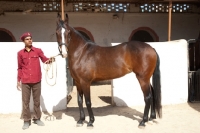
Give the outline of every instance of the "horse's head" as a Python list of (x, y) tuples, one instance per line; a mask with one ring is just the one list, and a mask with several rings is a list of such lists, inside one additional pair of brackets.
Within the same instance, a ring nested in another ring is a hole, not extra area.
[[(58, 47), (59, 51), (63, 58), (66, 58), (67, 56), (68, 47), (70, 42), (71, 37), (70, 36), (70, 32), (68, 24), (68, 16), (66, 13), (66, 17), (64, 21), (63, 19), (62, 21), (61, 16), (58, 12), (58, 16), (57, 16), (58, 18), (57, 23), (56, 34), (58, 45)], [(61, 47), (64, 45), (66, 47)]]

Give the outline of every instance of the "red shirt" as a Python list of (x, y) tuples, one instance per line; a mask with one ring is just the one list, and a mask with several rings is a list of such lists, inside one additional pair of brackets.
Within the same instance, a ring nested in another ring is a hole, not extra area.
[(25, 48), (19, 51), (17, 55), (18, 55), (18, 71), (17, 80), (22, 82), (23, 83), (36, 83), (41, 81), (42, 76), (40, 64), (39, 57), (43, 63), (49, 59), (49, 58), (46, 57), (41, 49), (37, 48), (36, 48), (32, 46), (31, 50), (28, 52)]

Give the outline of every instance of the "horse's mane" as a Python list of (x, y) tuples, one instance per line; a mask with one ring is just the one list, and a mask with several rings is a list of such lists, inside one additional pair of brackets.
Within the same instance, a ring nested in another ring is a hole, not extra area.
[[(88, 44), (96, 45), (96, 43), (95, 43), (84, 36), (78, 31), (72, 27), (73, 26), (68, 25), (76, 35), (80, 37), (82, 39)], [(65, 26), (65, 22), (62, 20), (60, 20), (60, 26), (65, 27), (64, 24)]]
[(72, 27), (70, 25), (70, 27), (76, 35), (77, 35), (81, 38), (88, 44), (96, 45), (97, 44), (87, 38), (78, 31)]

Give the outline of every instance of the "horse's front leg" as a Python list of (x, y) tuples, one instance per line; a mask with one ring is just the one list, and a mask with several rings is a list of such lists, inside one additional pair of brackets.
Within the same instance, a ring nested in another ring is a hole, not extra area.
[(83, 122), (85, 121), (85, 114), (83, 108), (83, 93), (81, 89), (77, 86), (77, 99), (80, 113), (80, 118), (77, 123), (77, 127), (83, 126)]
[(85, 99), (85, 101), (87, 108), (89, 116), (89, 121), (87, 125), (88, 128), (93, 128), (93, 124), (95, 120), (91, 106), (93, 104), (91, 104), (90, 89), (90, 83), (88, 86), (88, 83), (85, 87), (84, 85), (85, 89), (84, 87), (83, 91)]

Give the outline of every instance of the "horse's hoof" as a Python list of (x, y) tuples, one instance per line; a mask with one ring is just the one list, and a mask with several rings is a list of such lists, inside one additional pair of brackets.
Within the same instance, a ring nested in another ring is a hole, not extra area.
[(138, 127), (138, 128), (143, 129), (145, 128), (145, 122), (143, 121), (141, 121)]
[(138, 128), (143, 129), (145, 129), (145, 126), (140, 126), (139, 124)]
[(76, 127), (82, 127), (83, 126), (83, 122), (82, 121), (78, 121), (76, 125)]
[(150, 117), (148, 122), (147, 122), (149, 125), (153, 125), (154, 121), (155, 118), (152, 118)]
[(84, 120), (83, 119), (79, 119), (81, 120), (77, 121), (76, 127), (82, 127), (83, 125)]
[(77, 122), (76, 127), (82, 127), (84, 125), (82, 123), (78, 123)]
[(87, 129), (93, 129), (93, 126), (87, 126)]
[(153, 121), (148, 121), (147, 124), (152, 125), (153, 125)]
[(153, 118), (151, 117), (150, 116), (149, 121), (152, 121), (157, 118)]
[(90, 123), (90, 125), (88, 122), (87, 129), (93, 129), (94, 126), (92, 126), (94, 125)]

